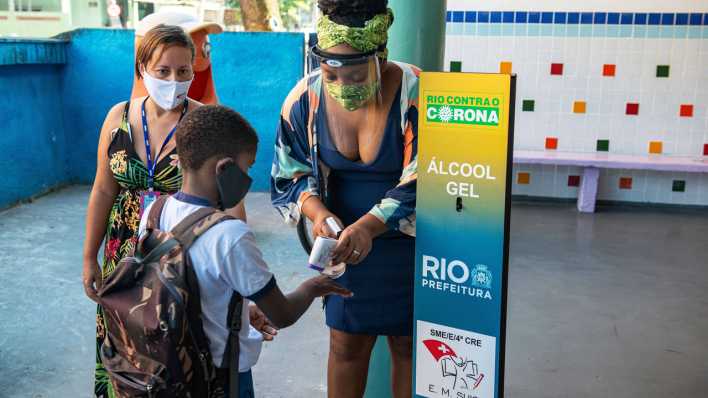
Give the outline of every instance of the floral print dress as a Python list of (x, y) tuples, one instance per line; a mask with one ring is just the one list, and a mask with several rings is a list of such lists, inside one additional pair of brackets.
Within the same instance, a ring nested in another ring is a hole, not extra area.
[[(114, 202), (107, 221), (101, 277), (105, 278), (115, 270), (122, 258), (132, 253), (137, 243), (137, 234), (140, 221), (141, 194), (148, 189), (148, 172), (147, 168), (136, 152), (133, 143), (133, 139), (128, 119), (130, 101), (125, 106), (120, 127), (116, 128), (112, 133), (108, 154), (110, 168), (121, 189)], [(154, 189), (162, 194), (172, 194), (181, 188), (182, 179), (175, 148), (168, 154), (159, 159), (155, 170)], [(102, 366), (98, 350), (105, 336), (105, 324), (102, 309), (99, 304), (97, 311), (97, 342), (95, 384), (95, 396), (101, 398), (114, 396), (105, 368)]]

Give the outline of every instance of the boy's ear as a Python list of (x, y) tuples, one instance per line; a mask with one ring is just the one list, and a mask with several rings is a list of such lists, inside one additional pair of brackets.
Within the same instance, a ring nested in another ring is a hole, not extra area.
[(222, 173), (226, 167), (232, 164), (236, 164), (235, 160), (230, 157), (226, 157), (221, 159), (216, 163), (216, 173), (217, 175)]

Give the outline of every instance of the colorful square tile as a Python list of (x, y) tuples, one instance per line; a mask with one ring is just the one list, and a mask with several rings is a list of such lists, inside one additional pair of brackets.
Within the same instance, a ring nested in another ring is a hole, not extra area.
[(545, 141), (545, 148), (549, 150), (556, 150), (558, 146), (558, 138), (556, 137), (547, 137)]
[(579, 187), (580, 185), (580, 178), (582, 178), (578, 175), (569, 175), (568, 178), (568, 186), (573, 187)]
[(656, 72), (656, 77), (661, 78), (668, 78), (669, 76), (670, 66), (668, 65), (657, 65)]
[(500, 63), (500, 73), (503, 74), (511, 74), (512, 72), (512, 62), (506, 61), (504, 61)]
[(533, 100), (523, 100), (522, 103), (522, 111), (527, 112), (533, 112), (535, 109), (535, 101)]
[(653, 141), (649, 143), (649, 153), (652, 154), (661, 154), (663, 151), (663, 143), (660, 141)]
[(517, 175), (517, 184), (522, 185), (526, 185), (530, 184), (530, 173), (526, 172), (519, 172)]
[(551, 65), (551, 69), (550, 71), (551, 75), (562, 75), (563, 73), (563, 63), (552, 63)]
[(680, 109), (680, 116), (683, 117), (692, 117), (693, 115), (693, 105), (689, 104), (681, 104)]
[(639, 109), (639, 104), (637, 103), (627, 103), (626, 106), (626, 115), (638, 115)]
[(601, 140), (597, 140), (597, 143), (596, 150), (601, 152), (605, 152), (609, 151), (609, 147), (610, 143), (609, 140), (603, 139)]
[(450, 64), (450, 72), (461, 72), (461, 68), (462, 62), (460, 61), (451, 61)]
[(621, 177), (619, 181), (619, 187), (620, 189), (631, 190), (632, 188), (632, 178), (630, 177)]
[(672, 187), (672, 191), (675, 192), (685, 192), (686, 184), (685, 180), (673, 180)]
[(616, 70), (616, 65), (612, 64), (604, 64), (603, 67), (603, 76), (610, 77), (611, 77), (615, 76)]
[(586, 113), (586, 102), (584, 101), (575, 101), (573, 105), (573, 113), (577, 113), (582, 114)]

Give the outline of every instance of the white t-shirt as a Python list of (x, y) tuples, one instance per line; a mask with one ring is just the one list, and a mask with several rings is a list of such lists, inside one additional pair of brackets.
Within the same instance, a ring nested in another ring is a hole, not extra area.
[[(210, 342), (210, 349), (216, 366), (221, 366), (228, 335), (227, 321), (228, 307), (234, 290), (238, 291), (243, 297), (242, 327), (239, 336), (240, 347), (239, 372), (246, 372), (254, 366), (259, 357), (262, 344), (262, 335), (249, 325), (248, 304), (275, 287), (275, 279), (262, 258), (262, 254), (256, 245), (254, 236), (247, 224), (239, 220), (226, 220), (214, 226), (196, 240), (188, 250), (199, 285), (204, 330)], [(189, 198), (181, 200), (170, 197), (164, 205), (160, 222), (160, 230), (169, 231), (186, 217), (204, 206)], [(139, 229), (141, 235), (145, 229), (150, 206), (144, 212)]]

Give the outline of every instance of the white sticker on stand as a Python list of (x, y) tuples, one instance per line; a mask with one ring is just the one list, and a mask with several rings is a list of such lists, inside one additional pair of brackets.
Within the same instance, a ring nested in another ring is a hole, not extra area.
[(416, 395), (430, 398), (445, 397), (460, 397), (493, 398), (495, 386), (495, 369), (496, 337), (418, 320), (417, 325), (416, 358)]

